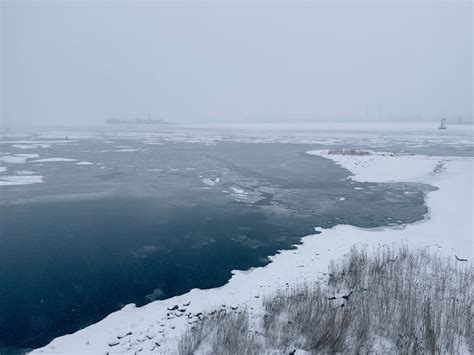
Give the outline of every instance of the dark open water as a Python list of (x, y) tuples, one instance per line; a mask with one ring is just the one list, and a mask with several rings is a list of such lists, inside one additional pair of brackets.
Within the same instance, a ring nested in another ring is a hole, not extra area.
[[(161, 299), (184, 293), (193, 288), (209, 288), (223, 285), (231, 277), (230, 270), (265, 265), (269, 256), (298, 242), (302, 236), (313, 233), (314, 226), (330, 227), (342, 223), (365, 227), (409, 223), (422, 219), (425, 212), (424, 194), (431, 188), (425, 185), (357, 183), (347, 180), (348, 172), (325, 159), (304, 154), (315, 146), (291, 144), (266, 144), (222, 143), (215, 145), (180, 143), (153, 145), (132, 141), (103, 142), (96, 140), (83, 140), (73, 144), (57, 145), (37, 151), (42, 158), (63, 157), (94, 162), (102, 165), (79, 166), (69, 162), (21, 164), (21, 169), (35, 171), (44, 176), (45, 183), (41, 184), (2, 188), (0, 214), (0, 348), (4, 352), (44, 345), (55, 337), (75, 331), (99, 320), (128, 303), (144, 304), (154, 299)], [(220, 177), (217, 186), (207, 187), (202, 179)], [(122, 145), (141, 150), (132, 152), (118, 152)], [(10, 153), (26, 153), (9, 148)]]

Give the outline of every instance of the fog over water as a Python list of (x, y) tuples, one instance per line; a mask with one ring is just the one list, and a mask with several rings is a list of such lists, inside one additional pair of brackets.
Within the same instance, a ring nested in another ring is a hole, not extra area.
[[(87, 327), (132, 303), (139, 307), (186, 293), (226, 285), (236, 272), (265, 266), (300, 243), (302, 237), (325, 232), (338, 226), (405, 231), (415, 222), (431, 220), (442, 239), (453, 225), (462, 237), (465, 230), (464, 212), (473, 206), (459, 208), (438, 224), (431, 193), (449, 197), (460, 206), (468, 205), (457, 191), (466, 185), (465, 163), (474, 155), (474, 125), (463, 124), (472, 121), (473, 83), (472, 60), (472, 3), (460, 1), (221, 1), (144, 1), (0, 0), (0, 354), (17, 355), (49, 343), (52, 339)], [(154, 348), (176, 334), (175, 320), (204, 314), (176, 308), (166, 311), (166, 329), (142, 340)], [(297, 265), (304, 268), (342, 250), (339, 239), (311, 250), (311, 262)], [(113, 350), (121, 349), (125, 342), (148, 333), (137, 333), (127, 339), (111, 333)], [(218, 307), (233, 305), (232, 297), (220, 297)], [(277, 290), (275, 284), (258, 283), (258, 289)], [(252, 301), (266, 299), (250, 291)], [(453, 194), (443, 192), (452, 180)], [(439, 118), (447, 118), (447, 126), (440, 126)], [(164, 119), (167, 124), (142, 119)], [(154, 322), (165, 320), (151, 313)]]
[(100, 124), (108, 118), (160, 117), (173, 122), (236, 121), (359, 120), (418, 120), (441, 117), (469, 119), (472, 115), (472, 2), (297, 2), (177, 2), (81, 2), (17, 1), (1, 1), (1, 126), (37, 124)]

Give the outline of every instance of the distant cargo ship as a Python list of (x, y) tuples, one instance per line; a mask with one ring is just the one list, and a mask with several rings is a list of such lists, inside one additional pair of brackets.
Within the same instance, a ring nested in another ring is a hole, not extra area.
[(107, 124), (167, 124), (167, 122), (161, 119), (152, 119), (148, 118), (146, 119), (138, 118), (134, 120), (123, 120), (112, 118), (110, 119), (106, 119), (105, 122)]

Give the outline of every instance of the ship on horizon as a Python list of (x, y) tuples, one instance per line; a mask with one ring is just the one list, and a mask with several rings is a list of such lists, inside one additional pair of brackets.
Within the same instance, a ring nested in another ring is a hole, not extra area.
[(105, 124), (167, 124), (169, 123), (162, 119), (141, 118), (137, 118), (134, 120), (123, 120), (115, 118), (105, 119)]

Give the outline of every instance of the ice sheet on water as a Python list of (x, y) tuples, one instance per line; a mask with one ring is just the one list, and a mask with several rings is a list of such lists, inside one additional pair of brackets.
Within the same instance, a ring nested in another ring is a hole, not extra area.
[(13, 144), (12, 147), (20, 149), (29, 149), (44, 148), (48, 148), (52, 146), (49, 144), (40, 144), (36, 143), (34, 144)]
[(0, 186), (6, 186), (27, 185), (31, 184), (42, 183), (43, 182), (42, 178), (44, 178), (40, 175), (9, 175), (7, 176), (0, 176)]
[(25, 163), (28, 159), (37, 158), (40, 156), (37, 154), (15, 154), (13, 155), (9, 155), (1, 157), (0, 156), (0, 161), (5, 163), (12, 164), (18, 164)]
[(34, 175), (35, 173), (34, 171), (24, 170), (19, 170), (14, 172), (16, 173), (14, 174), (19, 175)]
[(67, 158), (47, 158), (43, 159), (33, 160), (32, 162), (67, 162), (77, 161), (77, 159)]
[(115, 152), (135, 152), (140, 150), (141, 149), (129, 148), (125, 148), (121, 149), (115, 150)]

